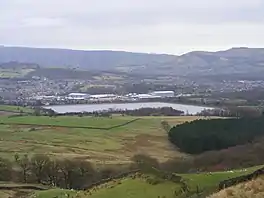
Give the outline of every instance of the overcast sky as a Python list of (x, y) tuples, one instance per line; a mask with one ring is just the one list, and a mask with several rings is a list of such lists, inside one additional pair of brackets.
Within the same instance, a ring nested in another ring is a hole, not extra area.
[(0, 0), (0, 44), (7, 45), (60, 48), (83, 49), (106, 49), (145, 52), (179, 54), (194, 50), (220, 50), (232, 47), (244, 46), (251, 47), (264, 47), (264, 0)]

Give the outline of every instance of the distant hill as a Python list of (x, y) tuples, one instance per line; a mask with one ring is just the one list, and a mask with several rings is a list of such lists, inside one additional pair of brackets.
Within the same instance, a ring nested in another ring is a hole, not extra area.
[(0, 63), (0, 69), (39, 69), (40, 67), (39, 65), (32, 63), (22, 63), (14, 61), (12, 61), (10, 62)]
[(45, 67), (79, 68), (84, 70), (105, 71), (115, 71), (139, 74), (146, 74), (159, 75), (164, 74), (173, 75), (192, 76), (231, 75), (238, 75), (242, 76), (251, 75), (253, 76), (258, 75), (264, 78), (264, 52), (264, 48), (233, 48), (225, 51), (213, 52), (201, 52), (203, 51), (192, 52), (179, 56), (159, 54), (155, 54), (137, 53), (117, 51), (90, 51), (78, 50), (56, 49), (33, 48), (17, 47), (0, 47), (0, 64), (3, 63), (15, 61), (15, 62), (32, 63)]
[(152, 54), (136, 53), (116, 51), (86, 51), (78, 50), (56, 49), (33, 48), (15, 47), (0, 47), (0, 63), (8, 62), (12, 61), (36, 63), (42, 66), (63, 67), (75, 67), (85, 69), (103, 70), (107, 70), (125, 66), (131, 67), (138, 66), (146, 66), (158, 64), (162, 64), (168, 60), (172, 60), (176, 57), (169, 55), (160, 55)]

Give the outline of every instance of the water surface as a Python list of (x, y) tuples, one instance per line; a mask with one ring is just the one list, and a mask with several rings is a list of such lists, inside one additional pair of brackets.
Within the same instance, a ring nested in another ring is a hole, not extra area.
[(60, 105), (44, 106), (44, 108), (51, 109), (58, 113), (68, 113), (89, 112), (96, 112), (112, 110), (134, 110), (142, 108), (154, 108), (171, 107), (176, 110), (178, 110), (191, 114), (196, 114), (206, 109), (213, 109), (209, 107), (196, 106), (192, 105), (175, 104), (171, 103), (155, 102), (143, 102), (141, 103), (123, 103), (115, 104), (111, 103), (105, 104), (92, 104), (72, 105)]

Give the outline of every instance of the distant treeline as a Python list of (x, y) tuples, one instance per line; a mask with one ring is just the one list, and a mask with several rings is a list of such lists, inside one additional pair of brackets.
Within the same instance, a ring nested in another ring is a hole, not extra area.
[(177, 183), (181, 181), (181, 177), (168, 172), (162, 171), (160, 163), (156, 159), (143, 155), (135, 155), (131, 160), (131, 164), (125, 165), (105, 165), (102, 167), (96, 167), (88, 161), (77, 159), (62, 159), (50, 158), (49, 156), (41, 154), (37, 154), (31, 157), (24, 155), (23, 156), (15, 155), (13, 161), (6, 159), (0, 158), (0, 181), (14, 182), (34, 184), (41, 184), (46, 186), (80, 190), (89, 189), (105, 183), (130, 176), (131, 176), (135, 179), (135, 174), (143, 177), (143, 173), (149, 174), (153, 174), (158, 177), (155, 179), (151, 179), (147, 176), (144, 176), (147, 182), (153, 185), (168, 180)]
[(253, 141), (257, 138), (263, 137), (264, 133), (263, 129), (264, 127), (264, 118), (263, 116), (256, 118), (245, 117), (243, 118), (222, 119), (204, 120), (198, 120), (190, 122), (185, 123), (181, 125), (176, 126), (171, 129), (169, 133), (169, 140), (174, 144), (180, 149), (185, 152), (193, 154), (197, 154), (202, 153), (206, 151), (217, 150), (225, 149), (233, 146), (242, 145)]
[(0, 158), (0, 181), (41, 184), (43, 185), (68, 189), (84, 189), (91, 186), (96, 183), (99, 183), (108, 179), (120, 177), (133, 173), (137, 170), (136, 167), (134, 169), (130, 168), (133, 166), (126, 166), (118, 165), (118, 167), (109, 166), (101, 167), (102, 168), (95, 167), (89, 162), (84, 160), (76, 159), (53, 159), (46, 155), (38, 154), (31, 157), (25, 155), (21, 156), (17, 155), (14, 156), (14, 162), (6, 159)]
[(184, 112), (179, 110), (176, 110), (170, 107), (163, 107), (161, 108), (142, 108), (134, 110), (126, 110), (114, 111), (111, 113), (115, 113), (122, 114), (132, 116), (179, 116), (184, 115)]
[(161, 108), (142, 108), (134, 110), (120, 110), (110, 109), (106, 111), (90, 112), (72, 112), (60, 114), (50, 109), (39, 108), (35, 108), (35, 110), (34, 115), (39, 116), (39, 115), (56, 116), (67, 116), (65, 115), (72, 116), (86, 116), (105, 117), (111, 117), (112, 114), (117, 114), (131, 116), (179, 116), (184, 115), (183, 111), (176, 110), (170, 107), (163, 107)]
[(203, 116), (210, 116), (229, 117), (233, 117), (237, 118), (242, 117), (258, 117), (262, 116), (264, 110), (263, 107), (242, 106), (239, 107), (231, 106), (227, 106), (227, 107), (211, 109), (206, 109), (196, 115)]

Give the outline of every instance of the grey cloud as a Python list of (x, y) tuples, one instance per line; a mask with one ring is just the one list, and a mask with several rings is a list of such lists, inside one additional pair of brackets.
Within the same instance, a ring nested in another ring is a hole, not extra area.
[(200, 24), (212, 24), (219, 23), (242, 22), (264, 22), (264, 14), (262, 11), (264, 8), (259, 8), (253, 9), (247, 8), (239, 10), (220, 10), (200, 9), (196, 9), (187, 11), (179, 9), (169, 8), (165, 11), (161, 9), (159, 10), (131, 11), (121, 11), (117, 13), (97, 14), (80, 14), (68, 19), (68, 22), (77, 26), (80, 25), (96, 27), (105, 26), (103, 27), (114, 26), (120, 26), (143, 25), (155, 24), (170, 23), (177, 23)]
[(15, 15), (19, 18), (32, 18), (41, 19), (45, 18), (59, 20), (55, 18), (64, 19), (73, 25), (89, 25), (93, 26), (108, 25), (129, 25), (155, 23), (174, 22), (201, 23), (210, 23), (230, 21), (262, 21), (264, 17), (264, 6), (263, 0), (212, 0), (198, 0), (200, 1), (188, 0), (183, 1), (181, 0), (136, 0), (132, 1), (128, 0), (113, 0), (109, 1), (103, 0), (56, 0), (58, 1), (50, 0), (41, 1), (31, 0), (1, 0), (2, 2), (0, 6), (4, 8), (4, 12), (0, 16), (6, 13), (7, 17), (11, 17)]
[[(0, 43), (7, 44), (52, 47), (83, 48), (88, 49), (97, 48), (160, 52), (168, 52), (175, 53), (184, 49), (203, 48), (244, 44), (254, 45), (262, 43), (258, 41), (264, 33), (263, 21), (264, 17), (264, 0), (169, 0), (96, 0), (13, 0), (0, 0)], [(11, 33), (16, 31), (16, 35)]]

